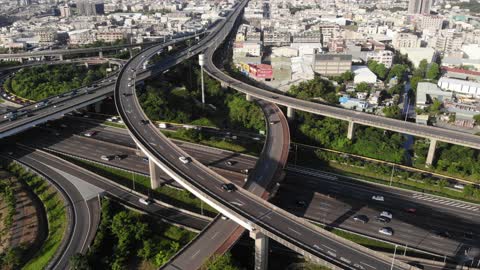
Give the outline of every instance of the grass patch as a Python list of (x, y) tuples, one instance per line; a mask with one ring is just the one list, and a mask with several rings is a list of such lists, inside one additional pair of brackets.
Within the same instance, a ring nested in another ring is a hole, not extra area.
[(200, 137), (193, 137), (189, 136), (187, 132), (177, 132), (162, 130), (162, 133), (166, 135), (168, 138), (190, 142), (213, 147), (229, 151), (257, 156), (258, 156), (262, 149), (263, 144), (255, 142), (247, 142), (240, 144), (240, 140), (235, 141), (235, 142), (221, 138), (210, 137), (206, 138)]
[(190, 122), (191, 125), (196, 125), (200, 126), (213, 127), (215, 128), (218, 127), (216, 123), (210, 119), (205, 117), (204, 117), (197, 119)]
[(186, 190), (181, 190), (165, 185), (152, 191), (150, 188), (150, 178), (140, 174), (136, 174), (133, 178), (133, 173), (91, 162), (68, 157), (62, 157), (73, 163), (80, 166), (129, 188), (133, 187), (132, 179), (135, 179), (135, 190), (143, 193), (144, 194), (148, 194), (162, 201), (196, 213), (201, 213), (203, 208), (204, 215), (205, 214), (212, 217), (216, 215), (217, 211), (209, 205), (204, 203)]
[(66, 228), (67, 222), (67, 218), (64, 203), (61, 197), (54, 188), (52, 188), (48, 182), (35, 174), (27, 172), (23, 167), (15, 163), (11, 163), (7, 166), (7, 170), (17, 177), (20, 181), (24, 181), (40, 199), (44, 206), (47, 216), (49, 230), (47, 238), (41, 247), (35, 255), (22, 269), (31, 270), (44, 269), (55, 254), (61, 244)]
[(116, 123), (109, 121), (104, 121), (102, 124), (106, 126), (109, 126), (117, 128), (121, 128), (126, 129), (126, 126), (123, 124)]

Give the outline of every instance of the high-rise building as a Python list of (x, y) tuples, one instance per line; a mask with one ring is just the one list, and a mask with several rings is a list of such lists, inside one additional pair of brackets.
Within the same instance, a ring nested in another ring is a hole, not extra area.
[(408, 11), (409, 14), (430, 14), (431, 4), (432, 6), (432, 0), (409, 0)]
[(59, 7), (60, 12), (60, 16), (63, 17), (67, 18), (71, 16), (71, 9), (69, 5), (67, 4), (64, 5)]
[(104, 5), (103, 3), (99, 3), (95, 1), (87, 0), (78, 0), (76, 1), (77, 11), (78, 15), (89, 16), (93, 16), (101, 14), (104, 14)]

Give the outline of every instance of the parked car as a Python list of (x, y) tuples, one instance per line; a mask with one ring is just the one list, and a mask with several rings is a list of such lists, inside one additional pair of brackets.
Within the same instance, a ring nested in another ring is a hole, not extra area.
[(380, 201), (384, 201), (384, 197), (380, 195), (373, 195), (372, 198), (372, 200)]

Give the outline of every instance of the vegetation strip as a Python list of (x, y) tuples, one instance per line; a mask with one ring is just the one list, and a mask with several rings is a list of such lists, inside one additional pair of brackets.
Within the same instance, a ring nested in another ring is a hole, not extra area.
[(62, 240), (66, 231), (67, 221), (67, 215), (61, 195), (45, 180), (35, 174), (28, 172), (20, 165), (12, 162), (4, 167), (20, 180), (25, 182), (40, 199), (43, 204), (47, 214), (49, 232), (46, 240), (36, 254), (22, 269), (30, 270), (44, 269), (49, 263), (55, 255), (62, 242)]

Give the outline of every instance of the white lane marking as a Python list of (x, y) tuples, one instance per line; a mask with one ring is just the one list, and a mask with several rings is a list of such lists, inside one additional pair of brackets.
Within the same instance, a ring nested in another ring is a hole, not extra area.
[(360, 262), (360, 264), (362, 264), (373, 269), (375, 269), (377, 268), (363, 262)]
[(191, 258), (195, 258), (198, 254), (200, 251), (201, 250), (197, 250), (191, 257)]
[(289, 227), (288, 228), (288, 229), (299, 235), (301, 235), (301, 233)]
[(216, 237), (219, 233), (220, 232), (216, 232), (211, 238), (211, 239), (215, 239)]
[(447, 206), (459, 208), (474, 211), (479, 211), (480, 209), (479, 207), (459, 202), (446, 200), (420, 194), (416, 193), (418, 194), (413, 194), (413, 198), (420, 200), (424, 200), (425, 201), (439, 204)]
[(335, 252), (336, 252), (336, 250), (330, 247), (323, 244), (321, 245), (326, 248)]

